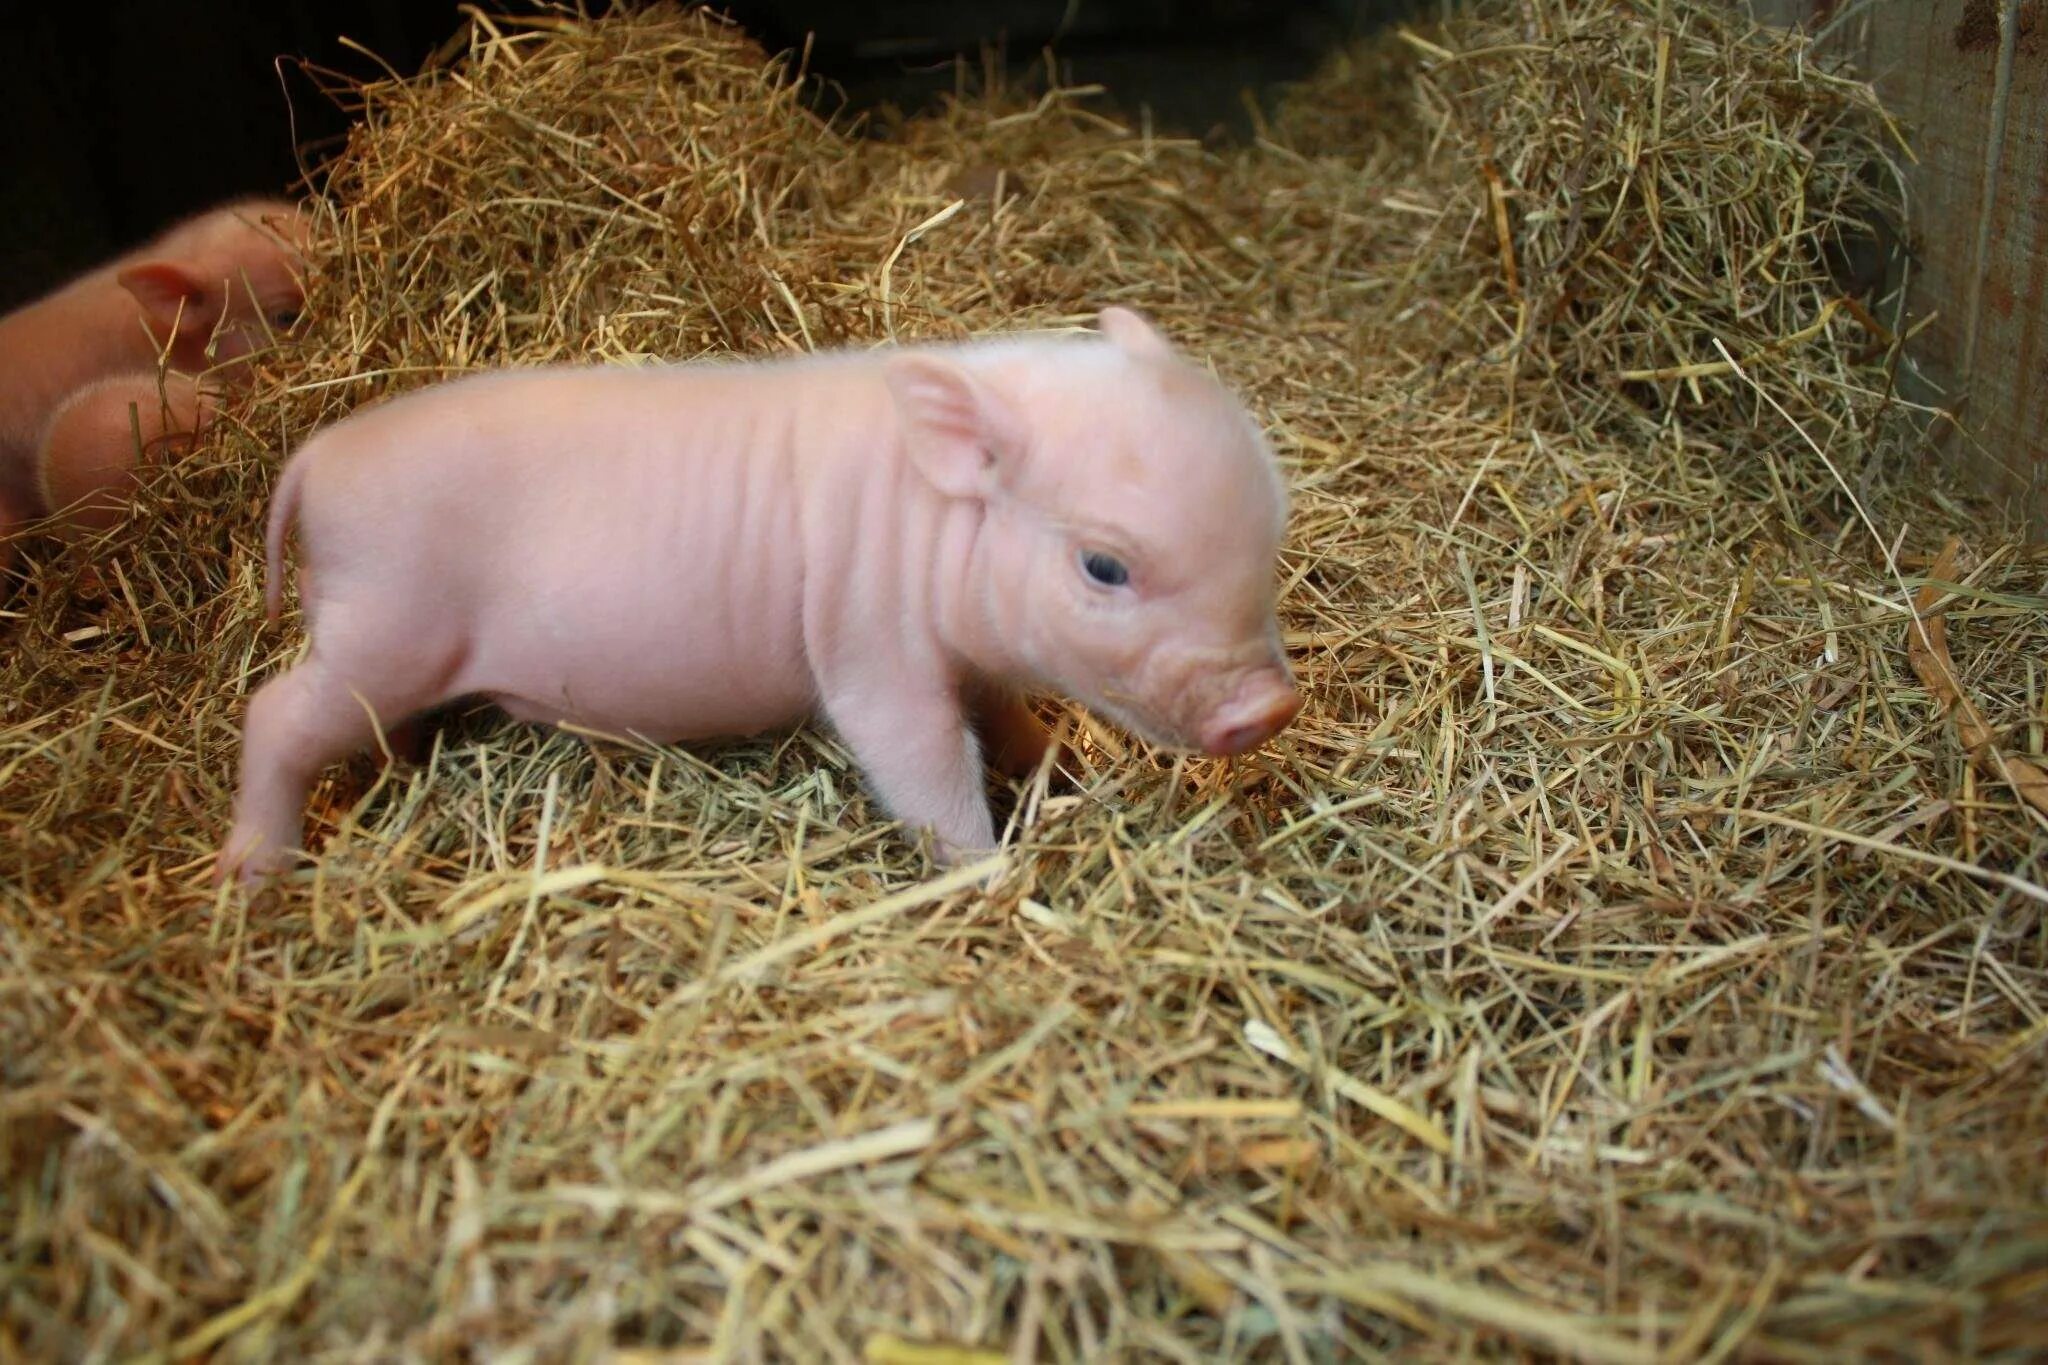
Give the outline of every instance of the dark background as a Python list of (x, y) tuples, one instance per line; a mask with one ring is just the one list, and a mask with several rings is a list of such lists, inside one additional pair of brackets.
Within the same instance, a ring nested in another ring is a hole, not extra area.
[[(0, 276), (0, 312), (10, 309), (190, 213), (236, 194), (284, 192), (300, 174), (295, 144), (314, 162), (345, 135), (346, 117), (300, 68), (301, 62), (359, 77), (377, 74), (375, 62), (341, 43), (344, 36), (408, 74), (463, 24), (453, 0), (82, 0), (78, 3), (20, 5), (0, 25)], [(953, 86), (952, 59), (999, 43), (1012, 67), (1031, 66), (1050, 43), (1070, 80), (1106, 85), (1126, 109), (1149, 108), (1160, 127), (1197, 135), (1246, 129), (1242, 94), (1307, 74), (1330, 49), (1367, 24), (1435, 0), (802, 0), (730, 0), (720, 6), (772, 50), (798, 47), (812, 34), (811, 70), (838, 86), (855, 110), (886, 101), (909, 107)], [(507, 0), (486, 12), (518, 13), (530, 6)]]

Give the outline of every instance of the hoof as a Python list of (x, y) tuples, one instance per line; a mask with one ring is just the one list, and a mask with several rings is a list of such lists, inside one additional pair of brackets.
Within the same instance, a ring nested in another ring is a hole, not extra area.
[(246, 889), (274, 880), (290, 870), (297, 860), (294, 853), (272, 842), (244, 837), (230, 839), (216, 858), (212, 879), (213, 886), (217, 888), (231, 881)]

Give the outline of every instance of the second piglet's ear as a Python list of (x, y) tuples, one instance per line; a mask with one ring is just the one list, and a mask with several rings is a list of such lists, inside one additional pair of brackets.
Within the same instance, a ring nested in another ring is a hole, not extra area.
[(190, 335), (208, 333), (219, 319), (220, 301), (210, 295), (203, 281), (191, 270), (170, 261), (150, 261), (123, 268), (116, 276), (117, 282), (138, 300), (153, 328), (161, 334)]
[(1007, 466), (1020, 455), (1025, 443), (1024, 425), (1007, 403), (965, 367), (937, 356), (913, 353), (891, 358), (885, 369), (886, 381), (902, 419), (906, 449), (922, 476), (940, 492), (952, 498), (985, 498), (1002, 482)]

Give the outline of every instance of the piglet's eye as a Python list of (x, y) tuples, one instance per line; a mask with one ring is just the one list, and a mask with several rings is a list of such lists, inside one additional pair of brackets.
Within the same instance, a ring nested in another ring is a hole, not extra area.
[(1109, 587), (1120, 587), (1128, 583), (1129, 570), (1123, 562), (1111, 555), (1097, 551), (1089, 551), (1082, 556), (1082, 566), (1086, 574), (1097, 583)]
[(300, 317), (300, 310), (287, 308), (276, 311), (271, 317), (271, 324), (276, 330), (283, 331), (290, 330), (298, 321)]

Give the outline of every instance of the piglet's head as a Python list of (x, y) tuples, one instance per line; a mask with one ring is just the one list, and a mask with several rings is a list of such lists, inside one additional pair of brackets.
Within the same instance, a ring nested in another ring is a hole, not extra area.
[(172, 365), (189, 373), (230, 366), (294, 328), (304, 301), (305, 216), (295, 205), (279, 200), (255, 200), (223, 207), (179, 226), (159, 240), (144, 258), (122, 268), (115, 278), (142, 306), (144, 317), (160, 344), (168, 341)]
[(1059, 690), (1158, 744), (1221, 756), (1249, 752), (1285, 728), (1301, 708), (1275, 620), (1276, 562), (1287, 516), (1286, 494), (1270, 450), (1243, 406), (1209, 375), (1186, 362), (1150, 324), (1128, 309), (1108, 308), (1099, 317), (1100, 341), (1052, 346), (1000, 346), (950, 356), (913, 352), (892, 360), (889, 374), (912, 461), (940, 494), (975, 506), (981, 522), (940, 628), (959, 652), (990, 673)]

